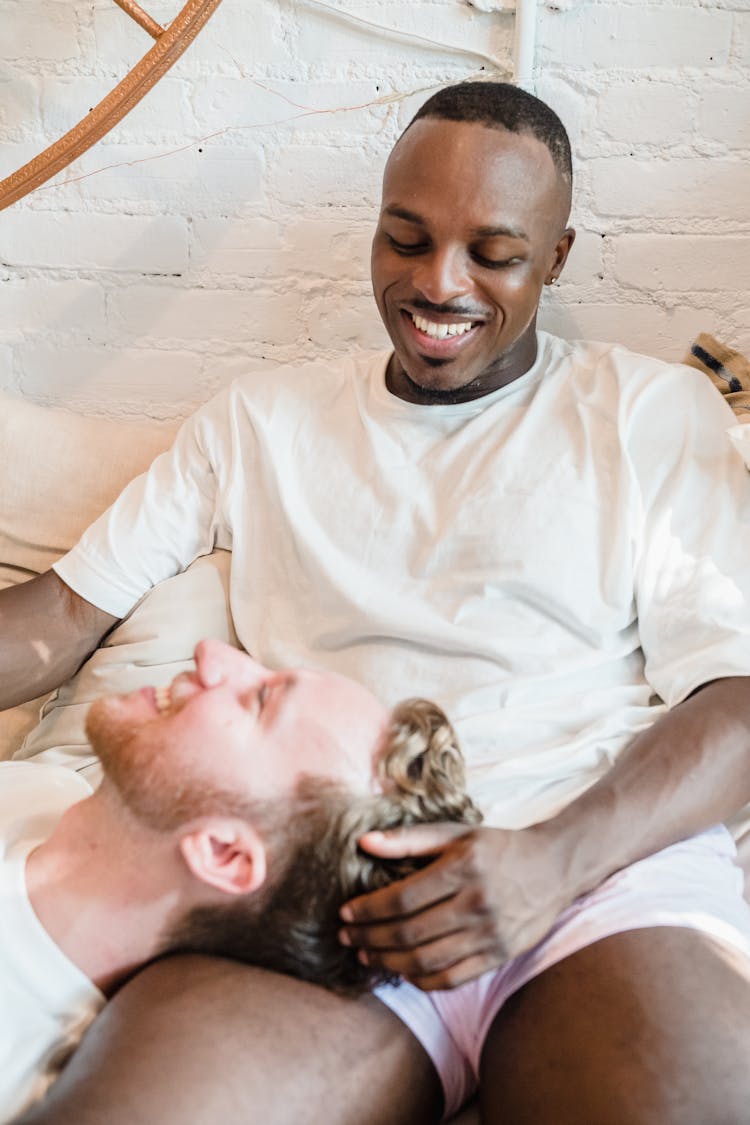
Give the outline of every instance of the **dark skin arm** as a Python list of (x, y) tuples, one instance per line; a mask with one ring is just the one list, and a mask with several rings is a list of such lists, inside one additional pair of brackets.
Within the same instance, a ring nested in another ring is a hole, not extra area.
[(52, 570), (27, 582), (0, 591), (0, 710), (14, 706), (54, 689), (76, 671), (118, 619), (100, 610), (72, 591)]
[(341, 917), (353, 923), (344, 927), (341, 938), (360, 948), (370, 963), (400, 973), (424, 989), (452, 988), (528, 950), (544, 936), (560, 911), (619, 869), (666, 846), (724, 820), (750, 802), (750, 677), (733, 677), (710, 682), (633, 740), (609, 773), (552, 819), (522, 830), (510, 831), (481, 827), (468, 831), (455, 824), (417, 826), (363, 837), (365, 849), (379, 855), (434, 854), (435, 862), (408, 878), (348, 903)]

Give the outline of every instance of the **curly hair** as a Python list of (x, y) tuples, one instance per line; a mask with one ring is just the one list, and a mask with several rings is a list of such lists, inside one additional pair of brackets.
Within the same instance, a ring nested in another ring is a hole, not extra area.
[(489, 81), (473, 81), (460, 83), (442, 89), (428, 99), (416, 113), (406, 129), (423, 117), (433, 117), (462, 122), (475, 122), (491, 128), (504, 129), (516, 133), (529, 132), (548, 148), (555, 165), (566, 184), (572, 185), (572, 161), (570, 141), (566, 129), (559, 117), (547, 104), (521, 88), (508, 83)]
[(384, 886), (424, 866), (430, 858), (381, 859), (364, 852), (357, 843), (365, 832), (429, 822), (450, 821), (476, 825), (482, 816), (465, 791), (464, 762), (454, 730), (441, 709), (424, 699), (402, 701), (392, 712), (390, 728), (379, 765), (383, 794), (367, 798), (354, 797), (342, 786), (309, 774), (301, 779), (291, 800), (268, 802), (254, 808), (254, 821), (263, 835), (270, 854), (268, 885), (256, 894), (219, 906), (193, 908), (167, 937), (163, 952), (201, 952), (225, 956), (286, 974), (350, 995), (364, 991), (391, 976), (360, 963), (354, 950), (341, 945), (339, 907), (350, 898)]

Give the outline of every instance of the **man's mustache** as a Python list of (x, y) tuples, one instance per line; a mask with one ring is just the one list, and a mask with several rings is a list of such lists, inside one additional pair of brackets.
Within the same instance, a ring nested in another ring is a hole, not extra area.
[(425, 300), (417, 298), (409, 302), (410, 306), (423, 312), (441, 315), (455, 315), (473, 319), (483, 319), (485, 315), (482, 311), (455, 304), (436, 305)]

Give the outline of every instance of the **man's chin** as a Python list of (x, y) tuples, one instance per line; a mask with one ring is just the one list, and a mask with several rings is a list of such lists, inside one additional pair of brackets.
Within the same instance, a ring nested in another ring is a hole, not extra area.
[(464, 386), (446, 388), (439, 386), (426, 385), (425, 383), (418, 383), (405, 374), (405, 379), (411, 390), (423, 401), (438, 404), (452, 404), (463, 400), (465, 396)]
[(411, 363), (407, 366), (400, 362), (401, 379), (413, 396), (426, 402), (452, 404), (472, 397), (471, 390), (474, 380), (470, 373), (460, 369), (454, 361), (429, 357), (420, 357), (420, 365)]

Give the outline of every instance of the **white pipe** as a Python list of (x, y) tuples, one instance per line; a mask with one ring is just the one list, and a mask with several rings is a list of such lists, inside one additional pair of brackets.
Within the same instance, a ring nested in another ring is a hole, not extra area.
[(536, 38), (537, 0), (516, 0), (513, 56), (514, 64), (514, 80), (515, 84), (533, 93), (534, 80), (533, 76)]

